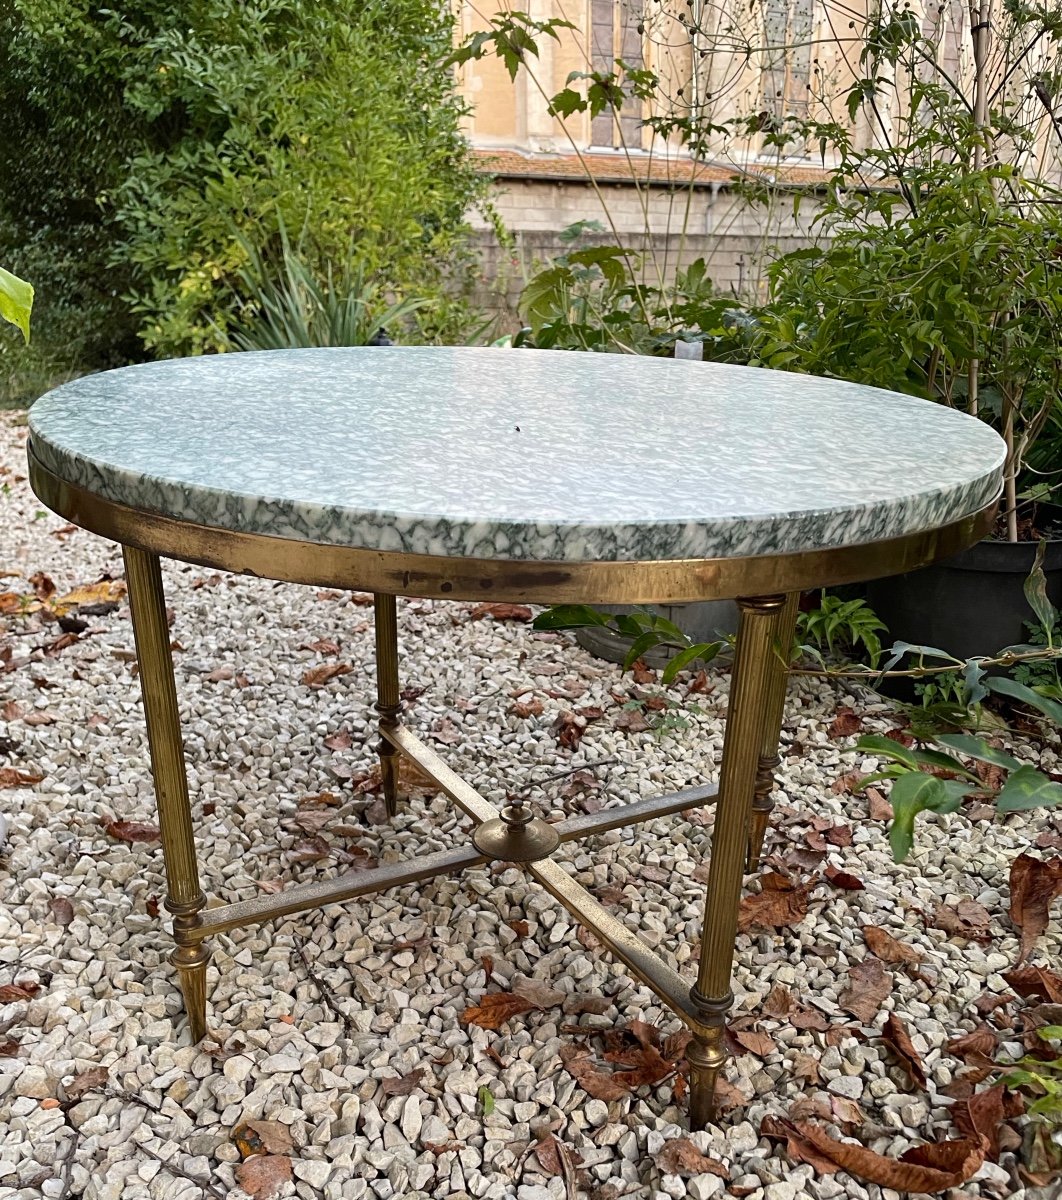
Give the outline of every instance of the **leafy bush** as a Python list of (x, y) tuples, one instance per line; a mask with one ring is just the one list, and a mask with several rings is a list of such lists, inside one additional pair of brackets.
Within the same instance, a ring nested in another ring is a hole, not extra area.
[(303, 253), (318, 279), (354, 245), (360, 268), (383, 288), (439, 295), (436, 329), (463, 319), (462, 303), (447, 301), (447, 270), (464, 251), (464, 213), (482, 192), (458, 128), (463, 109), (441, 60), (450, 45), (452, 18), (443, 0), (342, 0), (325, 6), (306, 0), (192, 0), (185, 4), (138, 0), (115, 9), (69, 0), (0, 0), (0, 102), (6, 115), (0, 140), (0, 259), (38, 284), (38, 335), (56, 344), (71, 336), (87, 367), (135, 356), (139, 344), (161, 355), (223, 349), (237, 296), (230, 284), (247, 261), (242, 238), (275, 262), (280, 225), (307, 230)]

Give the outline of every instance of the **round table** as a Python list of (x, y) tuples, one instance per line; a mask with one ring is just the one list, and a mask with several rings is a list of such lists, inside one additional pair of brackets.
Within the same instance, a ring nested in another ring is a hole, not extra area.
[[(716, 1078), (725, 1060), (724, 1033), (742, 876), (757, 867), (769, 815), (793, 626), (800, 590), (908, 571), (964, 549), (990, 531), (998, 502), (1006, 446), (985, 424), (940, 404), (844, 382), (750, 368), (628, 356), (469, 348), (399, 347), (275, 351), (164, 361), (86, 376), (38, 400), (30, 413), (29, 476), (38, 498), (65, 519), (123, 544), (160, 823), (178, 970), (193, 1041), (206, 1035), (206, 940), (211, 934), (499, 859), (518, 861), (690, 1027), (690, 1125), (711, 1119)], [(399, 754), (414, 760), (471, 818), (477, 829), (464, 847), (206, 910), (198, 871), (158, 556), (274, 579), (374, 592), (380, 766), (388, 812), (396, 812)], [(663, 604), (736, 596), (740, 618), (719, 783), (549, 825), (512, 804), (500, 813), (401, 723), (395, 601), (398, 595), (461, 600)], [(691, 986), (549, 858), (559, 842), (710, 803), (716, 804), (698, 976)]]

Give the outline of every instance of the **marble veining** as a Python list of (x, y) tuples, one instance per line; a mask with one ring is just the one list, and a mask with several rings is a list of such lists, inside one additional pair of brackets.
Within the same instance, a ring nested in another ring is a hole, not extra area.
[(424, 554), (506, 559), (584, 561), (732, 557), (854, 545), (933, 527), (980, 509), (999, 493), (1005, 447), (990, 427), (960, 412), (904, 395), (843, 382), (760, 369), (630, 356), (475, 348), (394, 347), (241, 353), (148, 363), (81, 378), (44, 396), (30, 410), (31, 445), (41, 462), (59, 476), (115, 502), (205, 525), (323, 543)]

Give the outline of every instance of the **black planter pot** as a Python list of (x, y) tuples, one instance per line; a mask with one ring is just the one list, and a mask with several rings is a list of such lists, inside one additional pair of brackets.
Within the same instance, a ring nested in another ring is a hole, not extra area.
[[(1028, 641), (1024, 622), (1035, 619), (1024, 594), (1024, 583), (1034, 563), (1037, 544), (982, 541), (959, 555), (910, 574), (870, 582), (867, 588), (867, 600), (888, 627), (887, 643), (897, 640), (939, 648), (963, 659), (975, 656), (990, 656), (1006, 646)], [(1048, 541), (1043, 565), (1049, 597), (1056, 607), (1062, 607), (1062, 538)]]

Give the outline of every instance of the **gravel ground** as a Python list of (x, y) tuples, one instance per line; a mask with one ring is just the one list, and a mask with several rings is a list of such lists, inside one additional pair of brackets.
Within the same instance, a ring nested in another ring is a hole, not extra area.
[[(805, 680), (790, 687), (774, 849), (810, 844), (826, 825), (851, 825), (851, 845), (828, 846), (828, 863), (858, 876), (865, 890), (818, 886), (805, 919), (792, 929), (738, 937), (734, 1017), (768, 1035), (769, 1049), (735, 1057), (728, 1076), (747, 1101), (691, 1141), (730, 1174), (667, 1174), (657, 1162), (662, 1147), (687, 1131), (670, 1081), (611, 1102), (588, 1098), (558, 1057), (586, 1032), (643, 1020), (671, 1033), (680, 1026), (646, 988), (634, 984), (557, 905), (514, 869), (479, 870), (214, 939), (209, 982), (214, 1043), (190, 1046), (156, 908), (165, 891), (158, 843), (123, 843), (105, 832), (108, 820), (155, 820), (128, 608), (123, 605), (58, 654), (38, 650), (59, 632), (23, 618), (0, 620), (0, 642), (30, 660), (0, 676), (0, 708), (9, 765), (45, 776), (40, 784), (0, 792), (8, 827), (0, 868), (0, 983), (39, 983), (32, 999), (0, 1006), (0, 1029), (18, 1044), (0, 1059), (0, 1197), (174, 1198), (241, 1196), (234, 1128), (250, 1118), (277, 1121), (291, 1132), (293, 1177), (279, 1193), (307, 1197), (508, 1197), (564, 1200), (566, 1183), (526, 1148), (549, 1131), (581, 1157), (577, 1188), (594, 1199), (735, 1196), (764, 1200), (897, 1197), (899, 1193), (799, 1166), (757, 1132), (763, 1115), (845, 1100), (859, 1103), (857, 1119), (835, 1128), (886, 1154), (955, 1134), (944, 1088), (963, 1066), (944, 1045), (978, 1024), (973, 1003), (984, 991), (1002, 993), (1018, 944), (1006, 914), (1009, 863), (1046, 825), (1043, 816), (925, 821), (909, 865), (892, 864), (882, 821), (868, 819), (866, 799), (830, 790), (840, 775), (872, 766), (828, 729), (840, 705), (856, 708), (868, 732), (896, 725), (877, 699)], [(204, 888), (227, 901), (337, 870), (339, 857), (394, 861), (463, 842), (467, 826), (441, 798), (416, 799), (391, 826), (372, 823), (380, 805), (351, 785), (371, 769), (372, 613), (349, 596), (165, 565)], [(702, 782), (715, 773), (728, 680), (712, 672), (706, 694), (669, 691), (673, 729), (639, 732), (612, 728), (632, 679), (571, 645), (517, 623), (470, 619), (470, 605), (409, 600), (399, 607), (403, 684), (424, 691), (409, 704), (408, 722), (489, 797), (571, 766), (616, 760), (596, 770), (605, 805)], [(560, 859), (692, 980), (710, 825), (673, 817), (565, 847)], [(0, 417), (0, 568), (15, 591), (41, 570), (63, 591), (122, 570), (118, 549), (43, 512), (22, 478), (25, 428), (17, 413)], [(850, 967), (868, 955), (862, 926), (881, 925), (925, 956), (919, 979), (895, 970), (894, 990), (862, 1035), (835, 1038), (756, 1013), (779, 984), (838, 1027), (854, 1023), (839, 1007)], [(523, 978), (612, 1001), (606, 1012), (577, 1014), (578, 1002), (517, 1015), (498, 1033), (462, 1024), (463, 1009)], [(970, 896), (991, 912), (991, 941), (966, 941), (929, 926), (928, 913)], [(903, 1017), (926, 1067), (927, 1088), (915, 1087), (883, 1046), (879, 1029), (890, 1010)], [(1023, 1196), (1010, 1153), (950, 1196)], [(605, 709), (574, 750), (559, 746), (552, 724), (559, 713), (594, 704)], [(316, 690), (300, 682), (303, 672), (331, 661), (354, 668)], [(107, 1078), (69, 1106), (71, 1077), (102, 1066)], [(1059, 921), (1042, 937), (1033, 961), (1058, 962)], [(410, 1094), (387, 1095), (380, 1082), (423, 1070)], [(542, 701), (543, 711), (524, 718), (509, 711), (520, 691)], [(312, 836), (324, 838), (327, 858), (295, 862)], [(308, 795), (335, 794), (319, 830)], [(545, 807), (577, 806), (553, 783)], [(338, 655), (306, 648), (317, 639), (335, 639)]]

